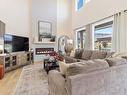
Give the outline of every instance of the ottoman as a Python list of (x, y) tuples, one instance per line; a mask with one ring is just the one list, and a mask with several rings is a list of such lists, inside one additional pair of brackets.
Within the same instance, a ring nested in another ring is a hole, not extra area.
[(4, 65), (0, 64), (0, 78), (1, 80), (4, 76)]

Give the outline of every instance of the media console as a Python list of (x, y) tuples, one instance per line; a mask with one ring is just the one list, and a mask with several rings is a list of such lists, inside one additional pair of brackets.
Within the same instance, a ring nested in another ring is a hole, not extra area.
[(33, 63), (33, 52), (29, 52), (31, 51), (27, 52), (19, 52), (7, 54), (0, 54), (0, 64), (4, 64), (5, 72), (7, 72), (15, 69), (19, 67)]

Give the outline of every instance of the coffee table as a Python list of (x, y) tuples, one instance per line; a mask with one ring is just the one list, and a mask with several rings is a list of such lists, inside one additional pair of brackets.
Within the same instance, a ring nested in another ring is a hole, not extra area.
[(54, 60), (55, 61), (49, 61), (49, 59), (44, 59), (44, 68), (47, 73), (47, 75), (50, 70), (54, 70), (59, 69), (59, 66), (58, 61)]

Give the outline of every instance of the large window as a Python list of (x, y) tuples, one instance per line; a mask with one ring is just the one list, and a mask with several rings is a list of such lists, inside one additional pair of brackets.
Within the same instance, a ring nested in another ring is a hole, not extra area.
[(85, 41), (86, 35), (85, 30), (80, 30), (82, 31), (78, 31), (77, 34), (77, 45), (76, 43), (77, 47), (78, 48), (85, 48)]
[(95, 27), (94, 31), (95, 29), (94, 34), (94, 48), (95, 50), (99, 50), (110, 51), (111, 50), (112, 42), (111, 44), (112, 34), (113, 28), (112, 27), (113, 21), (109, 21), (111, 22), (107, 22), (96, 26)]

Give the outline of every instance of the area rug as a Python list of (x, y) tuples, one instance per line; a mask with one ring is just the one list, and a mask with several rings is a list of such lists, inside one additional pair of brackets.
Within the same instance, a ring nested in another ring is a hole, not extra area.
[(42, 67), (43, 69), (42, 64), (38, 64), (34, 65), (31, 65), (24, 67), (19, 80), (16, 88), (13, 95), (48, 95), (48, 87), (47, 76), (46, 72), (42, 69)]

